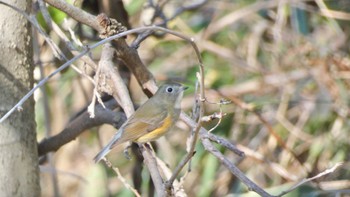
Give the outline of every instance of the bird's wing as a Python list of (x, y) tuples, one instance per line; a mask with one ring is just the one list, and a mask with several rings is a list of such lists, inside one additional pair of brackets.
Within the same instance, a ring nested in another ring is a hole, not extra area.
[[(154, 130), (163, 125), (168, 115), (167, 110), (161, 108), (150, 99), (147, 107), (144, 107), (147, 105), (143, 105), (131, 116), (128, 119), (121, 127), (118, 131), (113, 137), (111, 141), (98, 153), (94, 159), (97, 162), (101, 160), (105, 155), (107, 155), (112, 148), (127, 141), (132, 141), (136, 140), (142, 136), (144, 136)], [(149, 110), (149, 105), (157, 107), (152, 110)]]
[(120, 139), (119, 139), (117, 144), (113, 144), (112, 147), (113, 147), (118, 144), (121, 143), (128, 141), (133, 141), (138, 138), (145, 135), (150, 132), (163, 125), (165, 119), (166, 119), (167, 115), (167, 111), (163, 111), (153, 116), (143, 117), (142, 117), (135, 118), (135, 117), (130, 118), (128, 122), (124, 125), (123, 126), (122, 133)]
[(94, 159), (96, 163), (98, 162), (109, 153), (112, 148), (127, 141), (132, 141), (137, 139), (140, 137), (145, 135), (150, 132), (154, 130), (164, 123), (164, 121), (167, 116), (167, 111), (162, 111), (164, 112), (159, 113), (156, 115), (149, 117), (140, 118), (136, 118), (132, 115), (125, 124), (119, 130), (113, 137), (113, 139), (96, 155)]

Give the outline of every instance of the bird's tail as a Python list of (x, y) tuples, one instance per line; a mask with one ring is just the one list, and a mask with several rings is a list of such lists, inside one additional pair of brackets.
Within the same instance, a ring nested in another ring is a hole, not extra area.
[(117, 143), (121, 135), (121, 132), (120, 131), (116, 133), (113, 138), (99, 153), (94, 157), (94, 161), (97, 163), (107, 155), (116, 144), (117, 146)]

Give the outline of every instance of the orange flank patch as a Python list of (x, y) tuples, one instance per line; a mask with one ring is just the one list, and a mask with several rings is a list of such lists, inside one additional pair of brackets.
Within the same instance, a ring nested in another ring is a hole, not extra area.
[(156, 129), (142, 136), (136, 140), (135, 141), (139, 143), (144, 143), (155, 140), (160, 137), (164, 135), (170, 128), (172, 125), (172, 120), (171, 116), (167, 116), (164, 121), (162, 125)]

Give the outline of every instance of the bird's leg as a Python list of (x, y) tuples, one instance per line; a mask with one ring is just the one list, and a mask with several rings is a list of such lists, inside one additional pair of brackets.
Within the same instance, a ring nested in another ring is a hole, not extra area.
[(128, 143), (125, 147), (123, 152), (125, 157), (129, 160), (131, 160), (131, 157), (129, 152), (129, 148), (131, 148), (132, 144), (133, 143)]
[(149, 150), (154, 152), (154, 150), (151, 144), (152, 143), (145, 143), (144, 146), (146, 148)]

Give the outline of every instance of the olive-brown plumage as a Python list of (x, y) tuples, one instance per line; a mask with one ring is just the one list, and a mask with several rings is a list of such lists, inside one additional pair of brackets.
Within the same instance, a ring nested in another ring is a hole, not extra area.
[(167, 83), (162, 85), (155, 94), (135, 111), (119, 129), (112, 139), (94, 158), (95, 162), (99, 162), (102, 158), (106, 156), (112, 148), (116, 146), (125, 142), (130, 141), (138, 143), (144, 143), (152, 141), (162, 136), (173, 127), (173, 126), (178, 119), (181, 111), (181, 100), (183, 96), (183, 91), (188, 88), (176, 83)]

